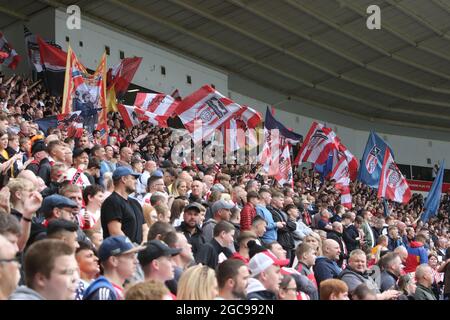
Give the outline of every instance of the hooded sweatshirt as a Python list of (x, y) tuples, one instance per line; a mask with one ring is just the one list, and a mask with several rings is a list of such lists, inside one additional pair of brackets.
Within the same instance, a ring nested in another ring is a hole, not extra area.
[(32, 289), (25, 286), (20, 286), (13, 292), (9, 298), (9, 300), (47, 300), (43, 297), (37, 292)]
[(415, 272), (416, 268), (421, 264), (428, 263), (428, 253), (423, 244), (423, 243), (416, 241), (412, 241), (407, 249), (408, 253), (408, 256), (405, 265), (404, 271), (408, 273), (413, 272)]

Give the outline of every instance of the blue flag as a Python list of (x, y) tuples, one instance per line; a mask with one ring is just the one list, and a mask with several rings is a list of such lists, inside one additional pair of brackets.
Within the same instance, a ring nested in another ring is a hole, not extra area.
[(384, 158), (386, 151), (388, 147), (393, 158), (393, 153), (391, 148), (386, 144), (382, 138), (372, 131), (369, 136), (363, 157), (361, 160), (360, 169), (358, 175), (358, 180), (373, 188), (378, 188), (380, 180)]
[(424, 223), (428, 221), (431, 217), (436, 216), (439, 209), (441, 196), (442, 192), (443, 176), (444, 174), (445, 160), (442, 160), (440, 164), (439, 170), (435, 179), (433, 182), (432, 186), (424, 205), (424, 211), (421, 217), (421, 219)]
[(284, 137), (289, 140), (292, 144), (302, 141), (303, 137), (303, 136), (292, 131), (288, 129), (281, 123), (274, 118), (268, 107), (267, 108), (265, 118), (264, 127), (269, 130), (278, 129), (280, 137)]

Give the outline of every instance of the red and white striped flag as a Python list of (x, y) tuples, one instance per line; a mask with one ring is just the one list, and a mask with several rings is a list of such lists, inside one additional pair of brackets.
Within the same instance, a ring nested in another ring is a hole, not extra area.
[(327, 128), (323, 125), (314, 121), (311, 127), (294, 162), (294, 165), (298, 165), (304, 162), (310, 162), (316, 164), (322, 164), (326, 162), (330, 152), (337, 147), (335, 143), (336, 139), (336, 136), (333, 131), (329, 128)]
[(281, 155), (278, 160), (278, 164), (279, 168), (278, 172), (275, 176), (275, 178), (282, 187), (283, 185), (288, 183), (289, 184), (293, 187), (293, 176), (292, 165), (290, 155), (290, 146), (288, 143), (284, 143), (283, 151)]
[(257, 127), (262, 121), (262, 117), (260, 113), (253, 109), (247, 106), (242, 106), (240, 111), (237, 113), (236, 117), (244, 122), (247, 128), (253, 129)]
[(167, 116), (158, 115), (134, 106), (130, 106), (126, 105), (118, 104), (118, 109), (122, 117), (127, 128), (139, 125), (139, 123), (143, 121), (151, 123), (156, 126), (167, 127)]
[(388, 147), (386, 149), (384, 159), (377, 196), (380, 198), (384, 197), (384, 198), (400, 203), (408, 203), (411, 197), (411, 191), (407, 182), (405, 178), (400, 171), (397, 166)]
[(346, 157), (342, 157), (334, 168), (331, 174), (331, 179), (336, 181), (335, 189), (341, 192), (341, 204), (347, 208), (352, 209), (352, 197), (350, 192), (349, 183), (350, 185), (349, 166)]
[(2, 32), (0, 32), (0, 64), (1, 64), (8, 67), (13, 70), (15, 69), (20, 61), (21, 58), (13, 48), (8, 42), (4, 36)]
[(177, 109), (177, 113), (186, 128), (191, 134), (195, 143), (208, 139), (216, 129), (220, 128), (223, 124), (234, 116), (241, 110), (241, 106), (226, 97), (208, 85), (205, 85), (181, 101)]
[(147, 93), (137, 93), (136, 98), (134, 104), (135, 106), (151, 112), (158, 115), (170, 117), (173, 116), (178, 106), (179, 102), (175, 100), (172, 96), (163, 94)]

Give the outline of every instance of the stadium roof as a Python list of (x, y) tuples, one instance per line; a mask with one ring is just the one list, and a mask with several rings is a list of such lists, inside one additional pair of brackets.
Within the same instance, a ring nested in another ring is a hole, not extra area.
[[(70, 4), (79, 4), (84, 15), (97, 21), (175, 50), (232, 73), (237, 74), (299, 100), (348, 115), (368, 120), (417, 128), (450, 131), (450, 0), (194, 0), (132, 0), (82, 1), (65, 0), (13, 1), (0, 0), (0, 29), (20, 19), (26, 21), (31, 15), (48, 7), (65, 7)], [(367, 7), (375, 3), (381, 7), (381, 30), (370, 30), (366, 27)]]

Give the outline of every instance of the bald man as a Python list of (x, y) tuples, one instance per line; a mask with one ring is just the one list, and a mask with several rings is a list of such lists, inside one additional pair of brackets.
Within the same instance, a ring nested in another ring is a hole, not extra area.
[(432, 285), (434, 279), (431, 267), (427, 264), (422, 264), (417, 267), (415, 272), (415, 276), (417, 284), (416, 290), (414, 294), (414, 300), (436, 300), (436, 297), (431, 289)]
[(341, 273), (342, 269), (338, 266), (337, 262), (339, 259), (341, 251), (339, 243), (332, 239), (328, 239), (323, 242), (323, 246), (322, 248), (323, 252), (323, 256), (317, 258), (313, 269), (316, 279), (318, 286), (320, 286), (320, 282), (327, 279), (336, 278)]

